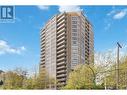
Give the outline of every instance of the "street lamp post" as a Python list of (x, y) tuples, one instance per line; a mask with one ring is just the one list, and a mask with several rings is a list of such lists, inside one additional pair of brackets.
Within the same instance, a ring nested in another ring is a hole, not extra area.
[(118, 43), (120, 42), (117, 42), (117, 64), (116, 71), (117, 69), (116, 77), (117, 81), (116, 82), (116, 89), (119, 89), (119, 49), (123, 47)]

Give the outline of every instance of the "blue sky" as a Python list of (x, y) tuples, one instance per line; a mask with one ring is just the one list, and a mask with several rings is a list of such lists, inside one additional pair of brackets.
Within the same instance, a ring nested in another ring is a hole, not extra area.
[(0, 69), (4, 70), (8, 70), (13, 69), (17, 67), (21, 67), (26, 69), (31, 70), (35, 67), (38, 67), (40, 58), (40, 30), (46, 22), (50, 18), (56, 14), (57, 14), (64, 11), (75, 11), (84, 10), (84, 12), (87, 17), (92, 24), (93, 25), (94, 37), (94, 41), (95, 51), (98, 52), (102, 52), (107, 50), (116, 47), (116, 42), (119, 41), (122, 45), (126, 46), (127, 42), (127, 6), (69, 6), (71, 7), (65, 6), (17, 6), (16, 5), (15, 10), (16, 16), (15, 23), (0, 23)]

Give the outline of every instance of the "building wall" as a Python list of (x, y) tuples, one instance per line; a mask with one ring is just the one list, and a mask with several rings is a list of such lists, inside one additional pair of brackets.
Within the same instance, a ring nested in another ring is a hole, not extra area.
[[(41, 32), (41, 54), (40, 71), (41, 73), (39, 74), (43, 75), (42, 71), (46, 70), (47, 74), (48, 72), (48, 77), (50, 77), (54, 78), (57, 85), (54, 87), (59, 88), (65, 86), (67, 81), (68, 77), (70, 71), (75, 68), (76, 65), (81, 64), (85, 64), (85, 63), (89, 64), (92, 62), (93, 58), (92, 59), (94, 48), (93, 39), (93, 35), (92, 26), (90, 23), (83, 14), (82, 12), (70, 12), (66, 13), (62, 13), (55, 16), (47, 22), (47, 23), (44, 27)], [(49, 86), (52, 87), (52, 85)]]
[(45, 67), (46, 67), (48, 72), (47, 72), (49, 77), (54, 78), (55, 78), (56, 74), (56, 18), (55, 17), (48, 23), (47, 28), (45, 31)]
[(57, 88), (59, 88), (63, 86), (65, 86), (67, 77), (67, 47), (68, 49), (67, 40), (67, 34), (68, 36), (67, 31), (67, 15), (64, 13), (62, 14), (57, 15), (57, 32), (56, 30), (57, 34), (56, 36), (57, 42), (57, 58), (56, 56), (57, 60), (57, 64), (56, 69), (57, 67), (56, 71), (57, 73), (56, 72), (57, 76), (56, 74), (57, 84)]
[(80, 38), (79, 40), (80, 36), (80, 18), (77, 16), (71, 16), (71, 66), (72, 70), (79, 62), (80, 64), (80, 47), (79, 49), (80, 42)]
[[(40, 67), (40, 71), (42, 74), (43, 76), (44, 74), (44, 72), (46, 75), (46, 80), (48, 80), (48, 83), (51, 84), (51, 85), (49, 85), (51, 89), (52, 87), (53, 86), (54, 88), (54, 85), (52, 85), (52, 84), (50, 79), (56, 80), (56, 17), (53, 17), (46, 25), (42, 32), (43, 37), (41, 37), (41, 44), (42, 42), (41, 49), (41, 60)], [(44, 68), (45, 70), (45, 72), (44, 71), (43, 73)]]

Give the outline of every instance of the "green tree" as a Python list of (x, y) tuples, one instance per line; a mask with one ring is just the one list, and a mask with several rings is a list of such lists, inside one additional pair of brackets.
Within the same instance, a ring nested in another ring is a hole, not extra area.
[[(116, 70), (117, 66), (117, 63), (113, 63), (115, 64), (113, 65), (109, 68), (110, 69), (105, 71), (106, 75), (104, 78), (106, 79), (106, 86), (107, 88), (116, 89), (117, 79), (117, 68)], [(127, 57), (123, 57), (125, 58), (121, 58), (119, 66), (119, 89), (123, 89), (127, 88)]]
[(69, 77), (67, 83), (67, 85), (62, 89), (90, 89), (95, 88), (96, 84), (95, 85), (96, 71), (93, 65), (83, 64), (85, 65), (80, 65), (76, 66), (76, 67), (71, 73), (70, 71)]
[(24, 82), (25, 85), (23, 85), (23, 89), (44, 89), (45, 87), (45, 82), (41, 80), (43, 79), (39, 78), (41, 77), (39, 76), (35, 77), (31, 77), (27, 78)]
[(23, 80), (22, 76), (21, 76), (16, 73), (10, 71), (5, 74), (4, 87), (6, 89), (18, 89), (22, 88), (22, 84)]
[(4, 73), (4, 82), (3, 80), (4, 83), (3, 88), (6, 89), (22, 89), (24, 81), (25, 78), (26, 80), (26, 76), (27, 72), (26, 71), (21, 69), (22, 68), (16, 68), (15, 70), (9, 71)]

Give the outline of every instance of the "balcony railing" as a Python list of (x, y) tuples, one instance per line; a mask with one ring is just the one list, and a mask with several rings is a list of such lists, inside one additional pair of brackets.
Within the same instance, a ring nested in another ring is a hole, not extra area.
[(57, 31), (58, 31), (64, 28), (65, 27), (65, 23), (63, 23), (63, 24), (58, 27), (57, 26)]
[(57, 79), (58, 78), (66, 77), (66, 74), (61, 74), (57, 75)]
[[(58, 82), (64, 82), (66, 81), (66, 78), (62, 78), (58, 79)], [(64, 84), (65, 84), (66, 83), (64, 83)]]
[(58, 51), (57, 50), (57, 55), (61, 54), (62, 53), (66, 52), (66, 49), (64, 48), (62, 49)]
[(62, 16), (58, 18), (57, 19), (57, 23), (58, 23), (63, 19), (65, 18), (65, 15)]
[(65, 60), (65, 57), (60, 57), (62, 58), (57, 58), (57, 62), (62, 61), (60, 60)]
[(61, 42), (61, 41), (66, 39), (66, 37), (64, 36), (60, 37), (62, 38), (57, 39), (57, 43)]
[(59, 23), (57, 25), (58, 28), (61, 24), (65, 23), (66, 20), (64, 19)]
[(64, 66), (61, 66), (57, 67), (57, 71), (58, 70), (66, 69), (66, 66), (62, 65)]
[(63, 30), (64, 32), (66, 28), (65, 27), (61, 29), (62, 30), (57, 31), (57, 35), (59, 35)]
[(56, 74), (65, 74), (66, 72), (66, 70), (61, 70), (56, 72), (58, 73)]
[(57, 47), (62, 45), (63, 44), (67, 43), (66, 42), (65, 40), (60, 41), (62, 42), (57, 43)]
[(57, 62), (57, 66), (59, 67), (60, 66), (65, 65), (65, 61), (60, 61), (62, 62)]

